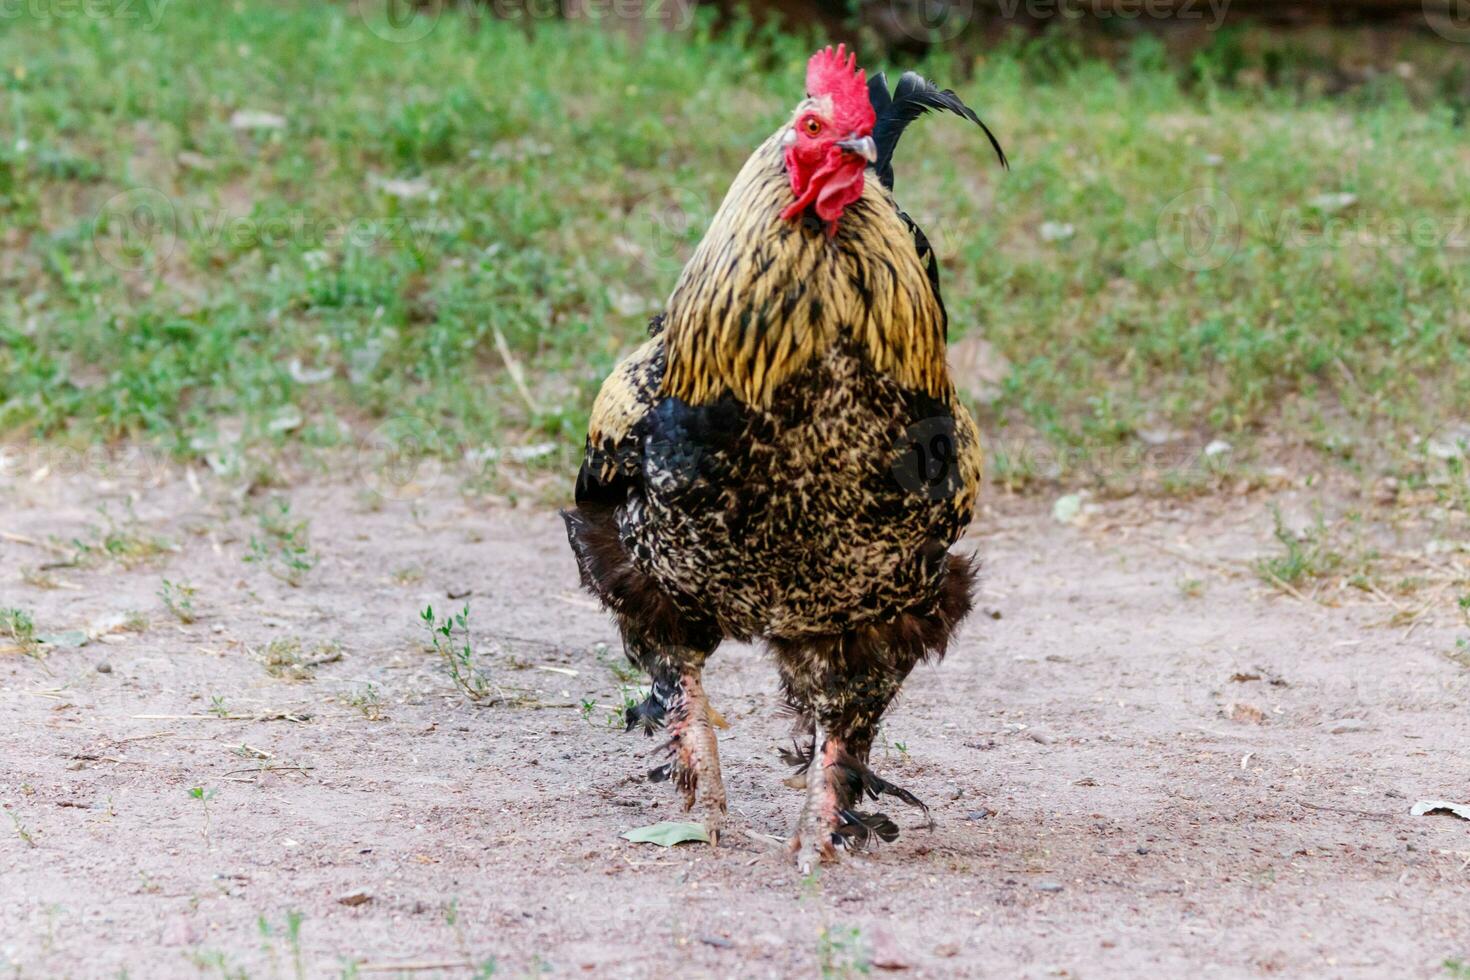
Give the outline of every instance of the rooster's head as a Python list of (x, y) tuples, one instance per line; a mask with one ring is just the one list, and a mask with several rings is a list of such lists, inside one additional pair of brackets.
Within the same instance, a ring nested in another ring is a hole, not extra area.
[(818, 217), (832, 229), (845, 208), (862, 196), (865, 168), (878, 157), (872, 133), (876, 118), (869, 96), (865, 72), (856, 67), (856, 57), (839, 44), (835, 52), (830, 46), (812, 56), (807, 67), (807, 96), (797, 108), (789, 128), (783, 133), (784, 157), (795, 199), (781, 214), (787, 220), (798, 217), (808, 206), (813, 207)]

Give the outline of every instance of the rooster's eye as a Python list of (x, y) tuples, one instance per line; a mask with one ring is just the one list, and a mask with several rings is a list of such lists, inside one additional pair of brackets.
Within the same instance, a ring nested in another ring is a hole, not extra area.
[(809, 136), (816, 136), (821, 132), (822, 126), (821, 122), (813, 117), (808, 117), (803, 125), (806, 132)]

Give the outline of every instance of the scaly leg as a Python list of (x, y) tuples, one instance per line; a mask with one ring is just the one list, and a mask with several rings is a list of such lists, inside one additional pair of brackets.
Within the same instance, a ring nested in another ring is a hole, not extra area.
[(836, 646), (815, 646), (782, 662), (782, 673), (789, 700), (801, 716), (816, 718), (810, 757), (798, 738), (795, 751), (782, 753), (785, 760), (798, 766), (798, 776), (787, 784), (806, 788), (806, 797), (789, 847), (803, 874), (809, 873), (825, 859), (835, 858), (837, 846), (856, 850), (875, 839), (891, 841), (898, 837), (898, 826), (883, 813), (858, 811), (865, 797), (874, 799), (887, 794), (928, 812), (919, 798), (874, 774), (866, 764), (877, 724), (915, 662), (902, 656), (867, 660), (831, 655)]
[(789, 845), (802, 875), (810, 874), (824, 859), (835, 859), (833, 839), (841, 819), (842, 804), (837, 766), (842, 754), (841, 741), (827, 735), (818, 724), (812, 758), (805, 771), (806, 797), (797, 822), (796, 831)]
[(722, 781), (713, 712), (702, 685), (701, 668), (707, 653), (690, 649), (654, 649), (633, 636), (624, 635), (629, 657), (652, 675), (651, 693), (644, 702), (626, 710), (627, 729), (641, 727), (649, 734), (664, 727), (669, 738), (660, 748), (668, 754), (670, 760), (648, 772), (651, 781), (672, 780), (682, 794), (685, 809), (697, 811), (713, 843), (717, 843), (727, 812), (725, 791)]
[(680, 690), (679, 699), (669, 712), (668, 732), (670, 737), (664, 747), (673, 758), (649, 774), (656, 781), (671, 778), (682, 793), (685, 809), (698, 811), (713, 844), (717, 844), (727, 811), (726, 798), (720, 768), (717, 737), (712, 719), (712, 710), (703, 689), (699, 669), (686, 668), (679, 680)]

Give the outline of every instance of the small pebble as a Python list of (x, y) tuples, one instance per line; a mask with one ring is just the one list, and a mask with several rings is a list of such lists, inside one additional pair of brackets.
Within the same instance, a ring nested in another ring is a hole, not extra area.
[(948, 796), (949, 800), (957, 800), (961, 798), (963, 794), (963, 791), (959, 785), (955, 783), (950, 783), (947, 788)]
[(989, 818), (995, 812), (987, 808), (981, 808), (983, 809), (973, 810), (966, 813), (965, 818), (968, 821), (980, 821)]
[(1058, 882), (1047, 880), (1043, 880), (1035, 883), (1035, 889), (1042, 892), (1054, 893), (1063, 891), (1063, 885)]
[(97, 672), (104, 674), (110, 674), (113, 669), (109, 662), (104, 661), (98, 663), (95, 668)]

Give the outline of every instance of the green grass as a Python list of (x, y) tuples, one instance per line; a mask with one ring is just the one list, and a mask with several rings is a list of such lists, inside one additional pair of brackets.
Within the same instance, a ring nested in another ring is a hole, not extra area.
[(0, 639), (10, 640), (23, 652), (34, 654), (37, 649), (37, 639), (33, 617), (27, 611), (16, 608), (0, 608)]
[[(245, 448), (350, 446), (378, 426), (408, 426), (415, 447), (440, 455), (549, 442), (568, 449), (524, 465), (561, 472), (571, 467), (598, 380), (636, 342), (742, 161), (800, 96), (806, 42), (751, 34), (627, 37), (590, 26), (540, 21), (534, 30), (447, 13), (428, 36), (408, 44), (382, 40), (342, 5), (239, 2), (167, 5), (157, 24), (75, 16), (0, 18), (0, 438), (77, 445), (138, 439), (226, 466)], [(1010, 364), (996, 398), (981, 411), (1003, 477), (1086, 471), (1142, 453), (1141, 433), (1172, 428), (1195, 448), (1218, 436), (1249, 448), (1266, 432), (1350, 462), (1411, 453), (1441, 418), (1470, 415), (1470, 151), (1453, 107), (1408, 98), (1390, 79), (1341, 100), (1213, 83), (1208, 58), (1185, 73), (1165, 64), (1157, 44), (1141, 41), (1121, 65), (1040, 57), (1038, 45), (1008, 45), (963, 70), (943, 59), (925, 67), (961, 90), (1005, 141), (1015, 169), (1001, 173), (978, 134), (949, 118), (922, 121), (900, 149), (897, 192), (942, 254), (954, 337), (985, 336)], [(1020, 446), (1045, 446), (1062, 464), (1038, 467)]]

